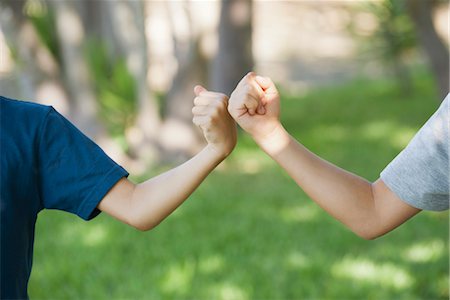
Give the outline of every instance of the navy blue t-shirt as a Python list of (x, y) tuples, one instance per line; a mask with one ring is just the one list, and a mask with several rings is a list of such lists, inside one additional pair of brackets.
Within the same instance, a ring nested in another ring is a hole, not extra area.
[(126, 171), (107, 156), (99, 147), (56, 111), (51, 107), (8, 99), (0, 96), (0, 147), (1, 169), (0, 177), (1, 265), (1, 276), (0, 299), (20, 299), (27, 298), (27, 287), (32, 265), (35, 224), (38, 212), (45, 208), (62, 210), (73, 213), (85, 220), (89, 220), (101, 213), (96, 207), (108, 191), (122, 178), (129, 175)]

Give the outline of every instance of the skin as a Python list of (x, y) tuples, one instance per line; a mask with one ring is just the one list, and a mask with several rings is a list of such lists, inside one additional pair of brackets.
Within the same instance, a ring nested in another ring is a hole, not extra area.
[(99, 209), (119, 220), (142, 231), (146, 231), (155, 227), (185, 201), (215, 167), (231, 153), (235, 146), (237, 137), (236, 124), (227, 111), (228, 97), (223, 94), (211, 92), (200, 86), (195, 86), (194, 91), (195, 95), (193, 112), (193, 123), (200, 127), (207, 142), (207, 146), (191, 159), (179, 166), (142, 183), (136, 184), (125, 178), (117, 182), (98, 205)]
[(340, 168), (324, 160), (310, 151), (291, 136), (282, 125), (279, 118), (280, 112), (280, 95), (270, 78), (258, 76), (251, 72), (241, 80), (232, 94), (229, 101), (228, 111), (238, 124), (252, 137), (262, 150), (275, 160), (316, 203), (362, 238), (367, 239), (374, 239), (394, 229), (421, 211), (407, 204), (399, 198), (379, 179), (372, 183), (358, 176)]

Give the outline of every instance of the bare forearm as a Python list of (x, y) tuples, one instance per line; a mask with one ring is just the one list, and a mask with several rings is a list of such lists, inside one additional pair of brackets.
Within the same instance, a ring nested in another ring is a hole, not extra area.
[[(256, 76), (250, 71), (240, 82), (231, 95), (228, 108), (229, 112), (241, 127), (252, 136), (262, 149), (281, 165), (305, 192), (316, 202), (330, 214), (345, 224), (357, 234), (366, 239), (371, 239), (379, 236), (395, 228), (419, 212), (420, 210), (407, 204), (389, 189), (381, 179), (372, 184), (364, 179), (337, 167), (315, 155), (292, 138), (284, 129), (279, 121), (280, 105), (280, 95), (271, 79), (267, 77)], [(265, 107), (262, 112), (254, 113), (256, 108), (261, 104)]]
[(103, 198), (98, 205), (98, 208), (121, 221), (141, 230), (148, 230), (156, 226), (186, 200), (212, 170), (232, 151), (236, 144), (236, 124), (227, 111), (228, 96), (220, 93), (211, 92), (198, 85), (194, 89), (195, 96), (193, 111), (193, 121), (202, 131), (208, 145), (199, 153), (190, 160), (179, 166), (158, 176), (136, 185), (125, 178), (120, 179)]
[(267, 153), (284, 168), (303, 190), (317, 203), (330, 214), (348, 226), (355, 231), (364, 230), (361, 226), (368, 224), (373, 220), (375, 210), (372, 191), (372, 184), (364, 179), (346, 171), (322, 159), (307, 149), (293, 138), (280, 126), (277, 130), (263, 140), (255, 139), (262, 149)]
[(130, 203), (130, 208), (132, 223), (138, 228), (144, 230), (150, 229), (157, 225), (169, 215), (180, 205), (186, 200), (212, 170), (224, 159), (214, 151), (211, 147), (207, 146), (199, 153), (191, 159), (183, 164), (171, 170), (135, 186)]

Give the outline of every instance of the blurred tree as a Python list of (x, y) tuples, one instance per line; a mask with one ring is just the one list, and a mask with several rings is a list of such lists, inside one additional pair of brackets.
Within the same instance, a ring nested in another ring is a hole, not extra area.
[[(36, 99), (41, 89), (50, 86), (59, 90), (59, 95), (68, 100), (66, 115), (70, 118), (89, 136), (96, 139), (105, 138), (105, 130), (96, 118), (97, 106), (88, 77), (86, 65), (83, 60), (82, 53), (77, 53), (84, 37), (84, 31), (82, 25), (79, 21), (77, 8), (70, 3), (64, 3), (57, 1), (33, 1), (11, 0), (4, 3), (6, 10), (10, 12), (12, 22), (6, 22), (2, 17), (2, 30), (7, 35), (9, 44), (12, 49), (17, 49), (16, 61), (19, 67), (17, 76), (21, 89), (12, 95), (20, 98), (24, 97), (29, 100)], [(61, 15), (66, 18), (65, 23), (60, 19)], [(68, 29), (71, 34), (66, 34)]]
[(85, 44), (84, 55), (89, 67), (91, 77), (96, 79), (94, 87), (97, 101), (101, 107), (99, 115), (108, 129), (109, 134), (116, 138), (123, 137), (125, 131), (134, 124), (136, 112), (136, 92), (134, 79), (130, 73), (123, 58), (113, 58), (108, 55), (107, 47), (104, 42), (95, 39), (91, 39)]
[(402, 0), (385, 0), (380, 2), (373, 2), (367, 3), (368, 9), (377, 19), (379, 24), (374, 33), (366, 38), (367, 52), (381, 57), (382, 59), (392, 70), (399, 83), (402, 90), (406, 95), (411, 91), (411, 82), (408, 67), (404, 57), (416, 47), (416, 40), (414, 34), (413, 24), (405, 12), (404, 8), (404, 4)]
[[(133, 137), (121, 145), (132, 154), (149, 148), (157, 138), (158, 129), (151, 125), (158, 124), (159, 117), (156, 106), (156, 102), (149, 92), (147, 84), (147, 59), (143, 10), (140, 6), (142, 2), (23, 0), (10, 0), (2, 4), (2, 30), (8, 38), (9, 45), (15, 55), (17, 65), (18, 77), (21, 94), (9, 94), (18, 98), (35, 99), (40, 86), (50, 82), (59, 87), (67, 97), (68, 110), (64, 112), (82, 131), (123, 158), (121, 151), (110, 139), (110, 134), (122, 140), (129, 127), (135, 128)], [(153, 136), (146, 138), (134, 138), (148, 134), (141, 134), (150, 126)], [(134, 118), (138, 110), (140, 118)], [(99, 116), (106, 122), (99, 122)], [(56, 104), (60, 99), (52, 99)], [(141, 143), (131, 143), (137, 140)], [(142, 153), (137, 153), (140, 158)]]
[(154, 136), (158, 129), (159, 118), (157, 104), (152, 94), (150, 93), (147, 81), (147, 68), (148, 64), (146, 38), (145, 39), (144, 3), (137, 1), (132, 1), (120, 0), (107, 3), (110, 14), (111, 25), (119, 52), (125, 59), (127, 66), (135, 81), (138, 101), (138, 116), (137, 120), (140, 128), (149, 136)]
[(192, 102), (194, 97), (193, 88), (197, 83), (206, 82), (207, 74), (207, 59), (202, 52), (200, 48), (201, 39), (203, 38), (202, 33), (198, 27), (196, 21), (192, 17), (192, 8), (188, 2), (168, 2), (167, 5), (171, 21), (171, 28), (174, 48), (174, 52), (178, 65), (178, 69), (168, 93), (166, 94), (163, 112), (164, 114), (164, 122), (161, 134), (162, 145), (167, 149), (166, 154), (172, 156), (171, 159), (178, 157), (183, 159), (192, 152), (197, 151), (200, 141), (199, 133), (192, 123)]
[[(175, 155), (183, 158), (197, 150), (202, 140), (191, 121), (191, 112), (194, 84), (208, 82), (208, 68), (212, 78), (210, 86), (215, 90), (230, 93), (244, 73), (252, 69), (251, 38), (252, 1), (248, 0), (222, 1), (218, 38), (219, 50), (211, 66), (204, 41), (208, 31), (199, 18), (198, 7), (189, 1), (178, 2), (128, 1), (124, 0), (108, 1), (11, 0), (1, 2), (2, 10), (1, 25), (17, 63), (22, 65), (19, 78), (20, 90), (29, 99), (35, 99), (40, 85), (50, 82), (58, 87), (66, 99), (69, 118), (88, 135), (98, 141), (103, 140), (111, 145), (110, 135), (120, 141), (128, 153), (138, 158), (145, 156), (147, 149), (157, 155), (162, 153), (172, 160)], [(157, 99), (149, 88), (147, 76), (149, 70), (146, 28), (147, 8), (151, 10), (154, 5), (162, 5), (170, 17), (174, 56), (178, 67), (173, 79), (172, 86), (164, 97), (163, 110), (159, 112)]]
[(219, 28), (218, 27), (219, 39), (218, 52), (212, 63), (211, 74), (211, 81), (210, 85), (212, 89), (230, 95), (243, 75), (253, 68), (252, 43), (252, 0), (222, 0)]
[[(16, 75), (17, 87), (14, 83), (14, 90), (8, 92), (14, 97), (29, 99), (33, 99), (40, 85), (49, 80), (54, 81), (61, 85), (59, 78), (59, 69), (56, 61), (56, 46), (52, 47), (55, 51), (49, 51), (50, 38), (46, 40), (42, 37), (46, 36), (45, 32), (54, 27), (52, 22), (48, 22), (42, 21), (47, 13), (46, 6), (41, 6), (33, 7), (26, 12), (26, 0), (7, 0), (0, 4), (0, 25), (15, 59), (17, 67), (15, 71)], [(12, 88), (9, 86), (2, 86), (3, 89)]]
[(127, 133), (132, 133), (126, 135), (130, 148), (130, 152), (138, 157), (146, 157), (157, 151), (156, 142), (157, 144), (160, 123), (160, 119), (158, 105), (154, 94), (150, 91), (147, 78), (148, 69), (148, 65), (147, 47), (145, 33), (145, 13), (144, 5), (151, 5), (151, 3), (144, 3), (140, 1), (130, 1), (120, 0), (118, 1), (102, 1), (103, 10), (107, 12), (107, 17), (105, 18), (103, 31), (107, 31), (109, 37), (110, 49), (115, 49), (114, 53), (116, 57), (123, 58), (127, 68), (133, 79), (136, 93), (135, 98), (129, 99), (124, 99), (124, 101), (136, 101), (137, 107), (135, 122)]
[(441, 98), (443, 100), (449, 91), (449, 55), (447, 47), (437, 33), (433, 21), (433, 9), (437, 1), (429, 0), (406, 0), (407, 10), (414, 23), (418, 38), (423, 49), (428, 58), (431, 70), (433, 71), (439, 90)]
[(412, 87), (410, 81), (408, 66), (404, 58), (419, 46), (423, 49), (431, 70), (435, 77), (439, 93), (442, 100), (449, 91), (449, 56), (447, 47), (437, 33), (433, 21), (433, 9), (437, 3), (449, 1), (427, 0), (384, 0), (379, 2), (371, 2), (367, 4), (369, 10), (377, 18), (379, 25), (372, 35), (368, 36), (367, 42), (368, 52), (381, 55), (383, 59), (392, 69), (404, 92), (409, 92)]
[(92, 83), (89, 73), (89, 69), (83, 55), (83, 43), (86, 36), (83, 19), (85, 8), (83, 6), (84, 2), (68, 1), (48, 1), (49, 5), (54, 9), (56, 20), (56, 32), (59, 43), (60, 54), (61, 58), (60, 62), (65, 84), (70, 96), (72, 109), (75, 121), (82, 131), (91, 137), (97, 140), (106, 138), (106, 131), (104, 127), (97, 119), (98, 111), (98, 105)]

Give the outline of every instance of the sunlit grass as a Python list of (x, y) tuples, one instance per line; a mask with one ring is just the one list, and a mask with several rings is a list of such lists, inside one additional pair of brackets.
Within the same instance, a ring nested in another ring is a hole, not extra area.
[(446, 247), (443, 240), (436, 240), (425, 242), (427, 243), (421, 242), (417, 242), (419, 243), (413, 245), (406, 250), (404, 255), (408, 259), (413, 262), (420, 263), (427, 263), (434, 260), (438, 259), (443, 256), (449, 253), (445, 253)]
[[(448, 217), (448, 213), (421, 213), (395, 231), (374, 241), (361, 240), (314, 204), (278, 166), (263, 154), (247, 136), (242, 135), (237, 148), (225, 165), (213, 173), (185, 204), (153, 231), (141, 233), (103, 214), (88, 223), (63, 212), (45, 211), (39, 215), (36, 236), (34, 266), (29, 289), (31, 298), (40, 299), (448, 299)], [(335, 163), (371, 180), (376, 179), (383, 168), (401, 149), (438, 106), (428, 77), (419, 77), (421, 88), (405, 99), (389, 81), (358, 82), (338, 87), (322, 89), (301, 97), (287, 96), (283, 98), (283, 122), (291, 133), (309, 148)]]
[(373, 261), (366, 259), (359, 259), (345, 258), (344, 260), (332, 266), (331, 270), (334, 275), (338, 277), (350, 278), (351, 280), (366, 282), (374, 285), (378, 284), (385, 287), (403, 290), (410, 288), (413, 283), (413, 278), (411, 274), (400, 266), (390, 263), (374, 263)]

